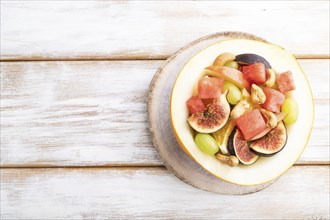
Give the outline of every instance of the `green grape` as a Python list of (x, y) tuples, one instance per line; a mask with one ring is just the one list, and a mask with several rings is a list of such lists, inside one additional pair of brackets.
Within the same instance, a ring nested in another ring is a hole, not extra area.
[(195, 138), (195, 142), (197, 146), (198, 146), (200, 150), (206, 154), (211, 155), (213, 155), (219, 151), (219, 147), (215, 139), (209, 134), (198, 133)]
[(238, 69), (239, 66), (237, 62), (233, 61), (228, 61), (223, 65), (229, 67), (236, 69)]
[(298, 105), (296, 101), (294, 99), (290, 98), (286, 98), (283, 103), (282, 108), (282, 112), (285, 112), (289, 114), (284, 118), (284, 122), (287, 124), (291, 124), (295, 123), (298, 117), (299, 112), (298, 109)]
[(240, 91), (233, 83), (226, 81), (225, 80), (223, 87), (223, 92), (226, 92), (224, 91), (229, 90), (229, 93), (227, 95), (227, 99), (230, 104), (235, 105), (242, 99), (242, 95)]

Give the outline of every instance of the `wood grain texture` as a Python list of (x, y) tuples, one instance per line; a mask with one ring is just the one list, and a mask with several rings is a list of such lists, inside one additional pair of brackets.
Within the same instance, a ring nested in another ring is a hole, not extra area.
[[(157, 69), (164, 61), (102, 61), (80, 62), (1, 62), (1, 166), (96, 166), (106, 165), (110, 166), (129, 165), (163, 165), (151, 141), (147, 120), (147, 110), (146, 105), (149, 83)], [(307, 149), (298, 162), (300, 164), (329, 164), (329, 74), (329, 60), (299, 60), (311, 83), (315, 100), (315, 119), (314, 128)]]
[(247, 3), (243, 1), (205, 1), (201, 2), (193, 1), (174, 2), (168, 1), (70, 1), (5, 1), (1, 2), (1, 59), (9, 60), (98, 59), (161, 59), (166, 58), (183, 46), (200, 37), (221, 31), (236, 30), (255, 34), (284, 47), (301, 57), (329, 57), (329, 6), (328, 1), (280, 1), (251, 1)]
[[(2, 129), (1, 136), (1, 164), (25, 164), (27, 160), (29, 164), (41, 164), (45, 165), (54, 163), (58, 165), (88, 165), (97, 164), (100, 159), (102, 164), (123, 164), (127, 163), (131, 165), (143, 163), (149, 164), (160, 163), (157, 155), (151, 145), (148, 128), (146, 109), (146, 97), (150, 80), (160, 62), (131, 62), (37, 62), (1, 63), (1, 125)], [(73, 158), (80, 158), (75, 163)]]
[(81, 169), (1, 169), (1, 219), (149, 219), (162, 218), (171, 219), (302, 219), (329, 219), (329, 188), (330, 180), (329, 166), (298, 166), (292, 168), (275, 183), (263, 190), (253, 194), (241, 196), (221, 195), (200, 190), (183, 183), (164, 168), (147, 168), (139, 169), (133, 168), (127, 169), (123, 168), (107, 169), (103, 168)]
[[(251, 1), (247, 3), (242, 1), (186, 1), (182, 2), (162, 1), (54, 1), (50, 0), (36, 1), (13, 1), (1, 0), (0, 59), (6, 61), (39, 60), (91, 60), (84, 62), (1, 62), (0, 151), (0, 219), (209, 219), (273, 219), (277, 218), (304, 219), (330, 219), (329, 202), (330, 166), (314, 164), (329, 164), (329, 60), (316, 58), (329, 58), (329, 1)], [(198, 38), (221, 31), (237, 30), (255, 34), (286, 48), (301, 58), (315, 58), (299, 60), (311, 83), (315, 100), (315, 124), (309, 144), (299, 161), (273, 185), (258, 193), (242, 196), (221, 195), (200, 190), (183, 183), (163, 167), (163, 163), (151, 142), (147, 121), (147, 94), (150, 81), (157, 69), (165, 61), (152, 59), (164, 59), (183, 46)], [(35, 168), (31, 167), (67, 167), (63, 168)], [(85, 166), (103, 166), (97, 169)], [(84, 168), (70, 168), (70, 166), (81, 166)], [(233, 207), (243, 207), (236, 212)], [(11, 168), (7, 167), (27, 167), (31, 168)]]

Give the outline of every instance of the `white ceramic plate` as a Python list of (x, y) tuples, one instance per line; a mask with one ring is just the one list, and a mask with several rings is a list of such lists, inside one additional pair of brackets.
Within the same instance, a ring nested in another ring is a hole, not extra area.
[[(183, 68), (180, 72), (176, 80), (171, 96), (171, 105), (170, 107), (172, 127), (178, 142), (185, 152), (210, 173), (219, 178), (228, 182), (240, 185), (253, 185), (262, 184), (273, 180), (281, 175), (293, 165), (303, 152), (307, 144), (313, 124), (314, 118), (314, 107), (312, 93), (306, 77), (296, 60), (291, 54), (282, 48), (276, 45), (251, 40), (239, 39), (222, 41), (210, 46), (196, 54)], [(292, 71), (296, 87), (296, 91), (292, 92), (292, 97), (297, 101), (299, 108), (299, 117), (295, 124), (287, 126), (288, 138), (285, 148), (277, 154), (271, 157), (260, 157), (254, 164), (246, 166), (241, 164), (236, 167), (231, 167), (222, 164), (213, 156), (209, 156), (201, 152), (195, 144), (190, 128), (187, 122), (188, 112), (186, 105), (186, 100), (192, 96), (192, 89), (194, 84), (198, 79), (204, 68), (211, 65), (216, 57), (223, 52), (230, 52), (234, 54), (251, 53), (257, 54), (265, 58), (271, 65), (274, 70), (278, 72), (283, 72), (288, 70)]]

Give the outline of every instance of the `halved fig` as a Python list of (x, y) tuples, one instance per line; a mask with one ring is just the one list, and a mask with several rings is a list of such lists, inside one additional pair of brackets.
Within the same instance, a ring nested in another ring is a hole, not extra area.
[[(267, 129), (262, 132), (258, 134), (249, 140), (251, 141), (259, 139), (263, 137), (269, 132), (273, 129), (268, 127)], [(277, 119), (277, 123), (281, 122), (285, 117), (286, 117), (287, 113), (283, 112), (279, 113), (276, 113), (275, 115)]]
[(267, 134), (272, 130), (271, 128), (267, 128), (267, 129), (258, 134), (250, 139), (248, 140), (251, 141), (256, 140), (261, 138), (265, 136)]
[(244, 140), (243, 136), (239, 130), (240, 129), (234, 129), (229, 139), (228, 148), (228, 150), (231, 155), (235, 155), (239, 160), (242, 163), (246, 165), (248, 165), (252, 164), (258, 159), (258, 155), (251, 151), (249, 147), (248, 141)]
[(271, 67), (268, 61), (264, 58), (263, 57), (256, 54), (248, 53), (244, 53), (246, 54), (241, 54), (237, 55), (235, 61), (239, 63), (239, 64), (248, 65), (254, 64), (257, 63), (262, 63), (264, 64), (266, 69), (270, 69)]
[(287, 134), (285, 126), (283, 122), (282, 121), (278, 123), (276, 127), (269, 132), (263, 137), (252, 142), (253, 143), (249, 146), (254, 152), (260, 156), (271, 156), (279, 152), (285, 147), (287, 140)]
[(230, 112), (230, 106), (226, 98), (227, 92), (224, 92), (217, 101), (212, 103), (208, 105), (204, 111), (205, 112), (200, 112), (192, 114), (188, 119), (188, 122), (193, 129), (198, 132), (203, 133), (212, 133), (220, 129), (225, 125), (228, 120)]

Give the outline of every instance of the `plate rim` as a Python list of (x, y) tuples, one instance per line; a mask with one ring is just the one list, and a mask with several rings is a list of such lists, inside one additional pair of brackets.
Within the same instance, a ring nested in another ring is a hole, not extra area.
[[(301, 156), (305, 150), (307, 146), (314, 126), (315, 114), (314, 98), (310, 84), (308, 79), (306, 75), (301, 66), (294, 55), (284, 48), (276, 44), (271, 43), (267, 41), (260, 37), (261, 40), (250, 39), (244, 38), (234, 38), (230, 39), (221, 40), (206, 47), (194, 54), (185, 64), (178, 73), (174, 82), (170, 97), (170, 116), (171, 126), (176, 139), (179, 145), (184, 151), (184, 152), (204, 169), (211, 174), (217, 178), (229, 183), (242, 186), (253, 186), (265, 184), (274, 181), (288, 171), (297, 161)], [(224, 41), (239, 40), (247, 40), (274, 46), (280, 49), (286, 51), (290, 55), (291, 55), (295, 62), (297, 63), (300, 70), (303, 75), (305, 80), (307, 83), (312, 103), (312, 115), (311, 124), (304, 146), (301, 151), (294, 160), (292, 164), (291, 164), (286, 168), (280, 174), (275, 177), (271, 179), (265, 180), (266, 181), (251, 184), (247, 184), (237, 183), (224, 178), (219, 176), (202, 166), (197, 160), (189, 151), (185, 146), (179, 136), (177, 131), (174, 126), (173, 118), (172, 113), (172, 104), (173, 92), (176, 85), (178, 79), (180, 75), (185, 68), (194, 57), (208, 49)], [(197, 41), (201, 39), (195, 40)], [(186, 45), (189, 46), (190, 44)], [(183, 49), (186, 47), (182, 48)]]

